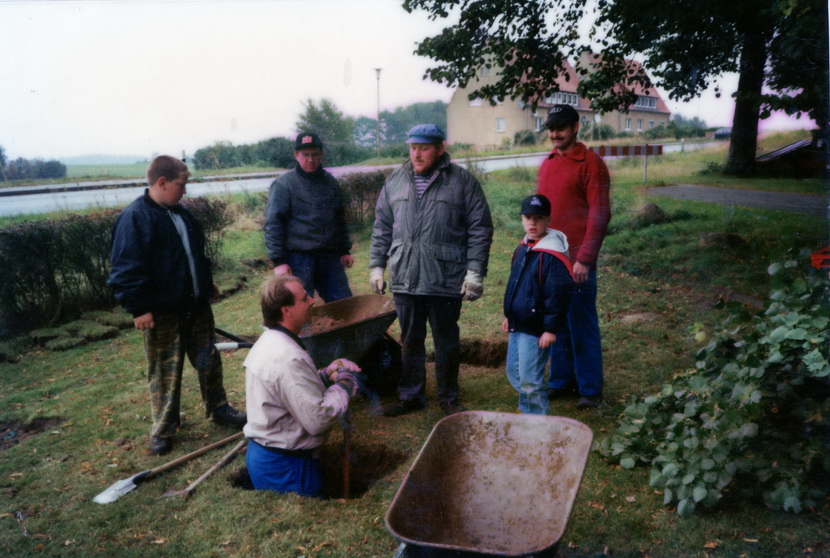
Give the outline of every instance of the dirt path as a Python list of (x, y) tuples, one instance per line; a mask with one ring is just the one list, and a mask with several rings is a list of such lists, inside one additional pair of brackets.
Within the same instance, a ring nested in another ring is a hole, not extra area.
[(705, 186), (686, 184), (679, 184), (674, 186), (651, 187), (644, 190), (648, 196), (664, 196), (676, 199), (699, 201), (729, 206), (737, 206), (798, 212), (819, 216), (827, 215), (828, 207), (828, 195), (770, 192)]

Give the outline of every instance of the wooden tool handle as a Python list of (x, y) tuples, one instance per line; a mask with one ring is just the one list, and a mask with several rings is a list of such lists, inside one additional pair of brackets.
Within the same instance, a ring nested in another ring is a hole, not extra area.
[(158, 467), (151, 469), (145, 477), (146, 480), (190, 460), (202, 455), (207, 452), (231, 442), (244, 436), (244, 432), (240, 432), (185, 455)]
[(248, 440), (242, 440), (218, 462), (209, 469), (187, 487), (184, 492), (188, 495), (203, 481), (210, 475), (233, 459), (238, 452), (244, 447)]

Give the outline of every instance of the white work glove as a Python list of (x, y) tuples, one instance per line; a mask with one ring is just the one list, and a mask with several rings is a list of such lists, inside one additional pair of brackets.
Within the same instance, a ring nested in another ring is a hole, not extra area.
[(370, 273), (370, 277), (369, 279), (372, 290), (375, 294), (381, 294), (381, 295), (385, 293), (386, 284), (384, 280), (384, 268), (380, 267), (372, 267)]
[(481, 297), (483, 293), (483, 279), (480, 273), (468, 269), (461, 289), (461, 294), (464, 301), (473, 301)]

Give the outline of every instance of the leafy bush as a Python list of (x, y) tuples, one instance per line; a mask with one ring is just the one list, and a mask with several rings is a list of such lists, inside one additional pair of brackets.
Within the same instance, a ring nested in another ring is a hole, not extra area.
[(4, 171), (0, 175), (0, 180), (42, 179), (53, 178), (62, 178), (66, 176), (67, 167), (58, 160), (53, 160), (45, 161), (41, 159), (36, 159), (30, 160), (22, 158), (18, 158), (9, 162), (5, 165), (1, 165)]
[(589, 141), (594, 139), (601, 140), (607, 140), (616, 136), (614, 130), (610, 125), (604, 124), (598, 124), (590, 122), (580, 128), (578, 134), (578, 139), (585, 141)]
[[(10, 332), (64, 322), (89, 310), (113, 307), (114, 299), (107, 284), (110, 268), (111, 231), (119, 210), (107, 210), (89, 215), (72, 215), (63, 219), (26, 222), (0, 230), (0, 267), (3, 271), (3, 280), (0, 284), (0, 326), (7, 327)], [(206, 253), (218, 263), (225, 231), (231, 220), (224, 200), (198, 197), (183, 200), (182, 205), (191, 211), (204, 228), (207, 240)]]
[(113, 301), (106, 283), (109, 267), (110, 232), (118, 211), (108, 210), (103, 212), (82, 216), (74, 215), (64, 219), (27, 222), (0, 230), (0, 266), (3, 270), (3, 280), (0, 284), (0, 315), (17, 327), (42, 326), (76, 315), (83, 309), (109, 307)]
[(227, 203), (219, 198), (196, 197), (183, 199), (181, 205), (191, 212), (204, 229), (206, 240), (206, 255), (213, 260), (215, 265), (221, 265), (220, 256), (226, 230), (233, 221), (231, 216), (227, 209)]
[(348, 173), (338, 179), (347, 202), (346, 207), (346, 219), (348, 224), (360, 227), (373, 219), (375, 205), (386, 178), (391, 171), (376, 171), (365, 173)]
[(526, 130), (521, 130), (515, 133), (513, 143), (517, 146), (531, 145), (535, 145), (537, 140), (536, 135), (532, 130), (524, 129)]
[[(766, 310), (748, 316), (738, 303), (727, 304), (728, 315), (712, 334), (708, 344), (696, 354), (696, 369), (677, 374), (659, 393), (642, 399), (633, 398), (622, 414), (616, 431), (598, 443), (599, 452), (627, 469), (639, 464), (651, 465), (650, 485), (663, 491), (665, 505), (676, 503), (679, 515), (688, 515), (698, 507), (714, 507), (725, 494), (762, 498), (769, 507), (798, 513), (824, 495), (820, 480), (830, 469), (830, 453), (826, 452), (830, 434), (830, 400), (828, 334), (830, 315), (827, 298), (830, 285), (827, 275), (804, 273), (806, 252), (801, 254), (802, 262), (793, 260), (769, 266), (775, 287)], [(697, 340), (705, 340), (705, 332), (697, 331)]]

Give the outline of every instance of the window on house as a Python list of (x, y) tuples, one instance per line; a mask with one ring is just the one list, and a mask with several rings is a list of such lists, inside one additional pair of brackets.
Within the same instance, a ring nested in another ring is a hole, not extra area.
[(631, 118), (626, 118), (625, 121), (625, 129), (626, 131), (630, 131), (631, 129)]
[(491, 69), (486, 67), (481, 67), (479, 70), (479, 76), (482, 77), (486, 77), (491, 75)]
[(560, 91), (546, 97), (545, 102), (548, 104), (568, 104), (574, 106), (578, 106), (579, 97), (576, 93), (564, 92)]
[(657, 105), (657, 99), (652, 97), (639, 96), (634, 104), (635, 107), (640, 108), (656, 109)]
[(496, 123), (496, 131), (499, 132), (504, 132), (506, 128), (505, 118), (503, 117), (498, 117), (495, 119)]
[(637, 131), (639, 132), (643, 131), (643, 121), (642, 119), (638, 119), (637, 122)]
[(477, 98), (469, 101), (469, 106), (473, 107), (482, 106), (483, 99)]
[(650, 130), (654, 128), (655, 124), (656, 123), (652, 120), (650, 121), (649, 122), (649, 128)]
[(535, 125), (535, 131), (538, 132), (542, 130), (543, 128), (544, 123), (544, 119), (541, 117), (536, 116), (534, 119)]

